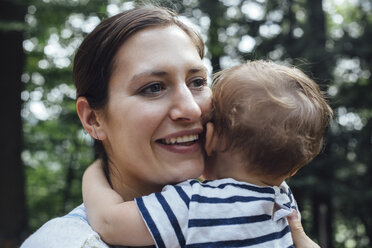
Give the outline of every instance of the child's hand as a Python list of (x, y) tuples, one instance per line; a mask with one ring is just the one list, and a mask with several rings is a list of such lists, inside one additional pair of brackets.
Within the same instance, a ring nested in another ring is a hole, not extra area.
[(292, 236), (295, 247), (300, 248), (320, 248), (320, 246), (318, 245), (307, 236), (303, 229), (300, 218), (299, 218), (297, 213), (294, 209), (292, 213), (292, 214), (287, 217), (291, 231)]
[(121, 196), (112, 189), (109, 184), (104, 173), (101, 160), (96, 160), (92, 165), (88, 167), (84, 173), (82, 183), (82, 190), (83, 200), (87, 213), (89, 222), (95, 231), (101, 234), (105, 227), (104, 226), (107, 216), (106, 212), (108, 208), (115, 205), (123, 202)]
[(103, 193), (101, 194), (108, 192), (111, 196), (115, 195), (117, 201), (123, 202), (123, 199), (111, 188), (104, 173), (102, 165), (102, 161), (98, 158), (92, 165), (88, 167), (84, 173), (82, 181), (82, 188), (83, 200), (86, 207), (88, 211), (90, 207), (94, 207), (94, 205), (99, 204), (96, 198), (101, 197), (105, 197), (97, 194)]
[(130, 201), (124, 202), (123, 198), (114, 190), (112, 189), (107, 180), (102, 167), (102, 160), (98, 160), (88, 167), (83, 176), (83, 183), (82, 187), (84, 204), (86, 208), (89, 222), (92, 227), (101, 237), (106, 242), (113, 245), (136, 246), (142, 246), (153, 245), (154, 241), (151, 236), (146, 226), (134, 201)]

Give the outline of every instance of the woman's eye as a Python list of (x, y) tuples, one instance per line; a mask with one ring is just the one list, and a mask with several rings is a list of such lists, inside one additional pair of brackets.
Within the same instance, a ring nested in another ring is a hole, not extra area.
[(145, 95), (153, 95), (157, 94), (163, 90), (164, 90), (164, 88), (162, 84), (160, 83), (153, 83), (151, 84), (147, 86), (146, 86), (140, 90), (140, 94)]
[(199, 88), (203, 87), (207, 85), (207, 80), (203, 78), (199, 78), (192, 80), (190, 84), (188, 84), (192, 87)]

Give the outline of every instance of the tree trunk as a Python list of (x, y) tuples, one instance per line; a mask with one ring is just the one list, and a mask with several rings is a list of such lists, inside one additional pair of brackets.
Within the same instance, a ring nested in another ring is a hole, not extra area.
[(307, 3), (308, 14), (307, 27), (307, 35), (308, 45), (307, 50), (308, 52), (306, 57), (310, 60), (310, 72), (316, 77), (315, 80), (320, 84), (324, 84), (332, 78), (329, 72), (329, 56), (327, 56), (327, 52), (325, 47), (326, 43), (326, 28), (325, 17), (324, 12), (322, 6), (322, 0), (308, 0)]
[(17, 247), (22, 240), (24, 234), (27, 226), (24, 185), (24, 168), (21, 160), (22, 140), (21, 101), (20, 97), (22, 89), (21, 75), (23, 70), (24, 58), (24, 54), (22, 45), (23, 39), (23, 33), (22, 26), (24, 19), (26, 8), (15, 2), (5, 1), (0, 1), (0, 14), (1, 22), (10, 24), (0, 29), (0, 47), (1, 51), (0, 68), (1, 81), (0, 114), (1, 118), (0, 127), (1, 136), (0, 141), (0, 178), (0, 194), (1, 198), (0, 205), (0, 247)]
[[(327, 54), (325, 46), (326, 40), (326, 28), (325, 17), (322, 5), (322, 0), (309, 0), (305, 3), (307, 4), (308, 15), (306, 35), (306, 39), (308, 40), (307, 51), (307, 58), (309, 59), (310, 65), (309, 71), (312, 73), (312, 76), (318, 84), (325, 85), (331, 77), (329, 70), (329, 57)], [(319, 179), (323, 185), (327, 185), (327, 191), (321, 190), (313, 194), (313, 211), (314, 227), (318, 233), (319, 245), (322, 247), (333, 248), (333, 235), (332, 216), (333, 206), (331, 201), (332, 193), (332, 186), (326, 184), (333, 181), (333, 171), (331, 165), (320, 164), (317, 168), (316, 172)], [(324, 153), (326, 154), (329, 150), (329, 147), (325, 147)]]
[(218, 30), (224, 27), (223, 18), (225, 9), (221, 2), (212, 0), (206, 0), (200, 2), (200, 9), (209, 16), (210, 20), (210, 27), (208, 33), (208, 38), (207, 45), (210, 52), (211, 58), (211, 62), (213, 69), (213, 73), (219, 71), (221, 68), (220, 62), (220, 58), (224, 53), (224, 49), (218, 39)]
[(321, 247), (325, 247), (330, 248), (334, 247), (332, 243), (332, 230), (333, 206), (329, 197), (329, 196), (317, 194), (313, 196), (312, 200), (313, 204), (313, 216), (314, 222), (313, 229), (316, 230), (318, 238), (318, 243)]

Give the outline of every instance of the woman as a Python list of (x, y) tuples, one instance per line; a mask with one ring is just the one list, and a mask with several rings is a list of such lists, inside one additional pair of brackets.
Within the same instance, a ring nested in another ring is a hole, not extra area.
[[(203, 130), (203, 119), (210, 111), (211, 91), (206, 85), (207, 73), (202, 61), (204, 53), (204, 45), (200, 37), (176, 18), (175, 14), (160, 8), (143, 6), (119, 14), (104, 21), (83, 41), (76, 55), (74, 65), (74, 78), (77, 90), (77, 111), (85, 130), (99, 142), (106, 175), (114, 190), (118, 192), (124, 200), (131, 200), (136, 197), (158, 191), (165, 185), (197, 177), (202, 173), (204, 166), (200, 137)], [(65, 216), (51, 220), (44, 225), (34, 234), (24, 242), (23, 247), (107, 247), (89, 225), (83, 204)], [(299, 232), (293, 234), (295, 239), (299, 239), (298, 247), (309, 247), (311, 243), (303, 233), (299, 220), (293, 222)]]

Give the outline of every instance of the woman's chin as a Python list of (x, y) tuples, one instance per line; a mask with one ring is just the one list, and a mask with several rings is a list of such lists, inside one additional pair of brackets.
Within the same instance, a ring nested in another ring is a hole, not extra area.
[(177, 168), (179, 168), (176, 172), (173, 183), (178, 183), (191, 179), (199, 178), (202, 174), (204, 169), (204, 165), (203, 160), (199, 161), (195, 161), (195, 163), (192, 163), (192, 161), (188, 161), (188, 163), (180, 167)]

